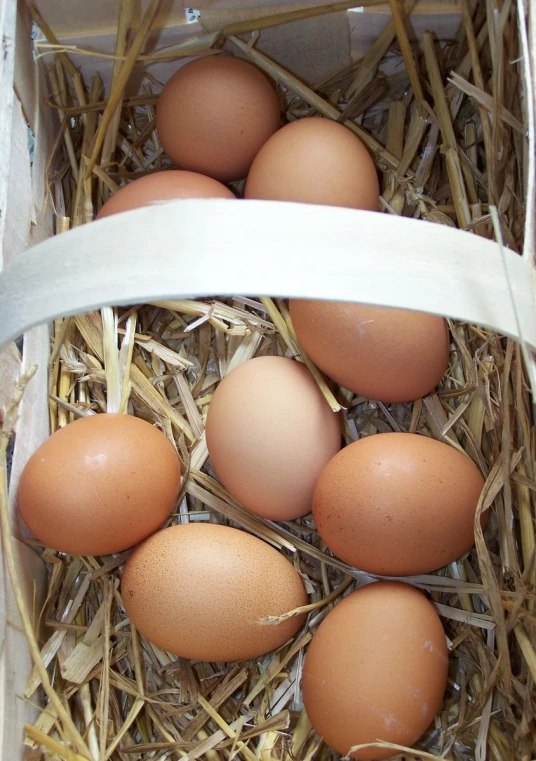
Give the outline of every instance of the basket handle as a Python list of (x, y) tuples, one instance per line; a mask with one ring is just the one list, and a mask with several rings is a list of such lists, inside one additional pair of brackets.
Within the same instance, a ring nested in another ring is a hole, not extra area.
[[(530, 262), (482, 237), (445, 226), (379, 213), (293, 203), (206, 199), (173, 201), (113, 216), (49, 239), (16, 258), (0, 276), (0, 348), (35, 325), (108, 305), (134, 304), (168, 299), (217, 295), (260, 295), (322, 298), (412, 309), (442, 315), (487, 327), (517, 339), (521, 336), (531, 349), (536, 349), (536, 314), (534, 272)], [(504, 269), (508, 269), (511, 293)]]

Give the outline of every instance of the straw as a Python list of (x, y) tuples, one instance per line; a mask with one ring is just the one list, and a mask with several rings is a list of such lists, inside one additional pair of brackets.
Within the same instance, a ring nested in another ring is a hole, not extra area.
[[(354, 0), (343, 0), (340, 2), (329, 2), (324, 4), (270, 15), (245, 21), (241, 21), (226, 25), (222, 30), (222, 34), (228, 37), (245, 33), (251, 31), (257, 31), (268, 28), (273, 27), (307, 18), (311, 18), (321, 16), (327, 14), (339, 12), (355, 7)], [(360, 0), (360, 7), (365, 8), (369, 8), (382, 4), (383, 0)]]
[[(117, 29), (117, 33), (114, 63), (112, 77), (112, 88), (117, 85), (118, 80), (127, 48), (127, 38), (134, 10), (133, 0), (121, 0)], [(110, 123), (105, 135), (102, 148), (101, 161), (104, 164), (108, 163), (113, 155), (119, 129), (119, 124), (121, 116), (121, 103), (119, 103), (110, 120)]]
[(107, 130), (114, 116), (115, 111), (121, 100), (128, 80), (137, 61), (138, 56), (164, 0), (152, 0), (146, 11), (138, 32), (130, 48), (114, 84), (112, 92), (103, 114), (94, 142), (87, 169), (88, 175), (92, 171), (96, 163), (103, 144)]
[(80, 752), (83, 758), (90, 759), (89, 749), (78, 731), (70, 715), (64, 707), (59, 696), (53, 687), (39, 650), (32, 621), (22, 592), (18, 584), (13, 541), (8, 511), (7, 494), (7, 466), (6, 457), (7, 445), (13, 432), (18, 414), (18, 408), (25, 388), (35, 373), (35, 366), (24, 376), (20, 380), (17, 385), (17, 395), (5, 412), (0, 438), (0, 522), (2, 533), (2, 542), (4, 558), (8, 573), (11, 579), (16, 603), (34, 664), (48, 698), (51, 702), (64, 726), (66, 736), (73, 744), (75, 749)]
[(453, 193), (454, 206), (460, 227), (464, 228), (470, 223), (470, 216), (464, 183), (458, 155), (458, 149), (441, 75), (435, 51), (433, 38), (430, 33), (425, 32), (423, 38), (423, 48), (436, 109), (436, 114), (446, 145), (446, 161), (448, 174)]
[[(306, 649), (320, 622), (346, 592), (379, 578), (344, 564), (324, 546), (310, 517), (278, 524), (253, 515), (228, 493), (211, 469), (204, 430), (209, 406), (219, 382), (236, 366), (254, 356), (288, 355), (305, 364), (331, 408), (340, 412), (346, 441), (390, 431), (412, 432), (442, 440), (468, 455), (484, 473), (486, 484), (478, 510), (491, 509), (485, 531), (475, 515), (475, 549), (439, 572), (402, 579), (429, 593), (443, 621), (450, 646), (449, 685), (438, 718), (413, 749), (382, 745), (408, 759), (533, 759), (536, 730), (531, 701), (536, 674), (535, 441), (530, 391), (533, 368), (524, 348), (473, 325), (450, 323), (451, 354), (447, 373), (436, 392), (411, 404), (374, 404), (327, 380), (300, 348), (285, 300), (228, 295), (197, 300), (177, 299), (101, 311), (58, 321), (54, 327), (49, 386), (52, 430), (84, 415), (110, 411), (140, 415), (164, 431), (183, 460), (185, 477), (179, 505), (167, 522), (211, 521), (240, 528), (273, 545), (297, 567), (309, 593), (307, 605), (261, 621), (268, 626), (301, 613), (306, 626), (279, 650), (259, 660), (240, 664), (210, 664), (185, 661), (158, 649), (137, 632), (126, 616), (117, 584), (130, 551), (104, 558), (72, 558), (30, 543), (48, 565), (48, 589), (40, 616), (42, 637), (37, 643), (28, 610), (22, 617), (34, 664), (23, 697), (32, 701), (43, 686), (47, 703), (33, 725), (26, 727), (26, 743), (53, 758), (123, 761), (127, 758), (288, 761), (335, 758), (315, 734), (302, 704), (300, 682)], [(461, 2), (459, 31), (449, 45), (441, 46), (429, 32), (419, 41), (412, 32), (412, 11), (423, 10), (423, 3), (383, 2), (384, 29), (362, 60), (352, 62), (315, 83), (298, 79), (284, 64), (256, 47), (264, 29), (344, 10), (355, 3), (327, 3), (230, 23), (215, 32), (142, 53), (161, 4), (153, 0), (136, 30), (132, 28), (131, 3), (120, 4), (115, 52), (101, 60), (113, 67), (111, 92), (103, 94), (98, 76), (86, 87), (68, 56), (75, 53), (99, 57), (102, 53), (61, 45), (34, 8), (34, 16), (48, 40), (47, 56), (54, 56), (49, 103), (63, 120), (48, 168), (51, 197), (66, 199), (56, 230), (88, 222), (108, 195), (130, 180), (173, 166), (154, 136), (154, 111), (162, 85), (144, 67), (149, 63), (218, 52), (224, 44), (255, 64), (278, 84), (287, 119), (316, 115), (340, 121), (367, 145), (382, 176), (382, 206), (390, 213), (460, 227), (520, 251), (523, 243), (528, 117), (512, 78), (527, 30), (516, 30), (513, 4)], [(4, 492), (1, 513), (7, 567), (13, 576), (9, 533)], [(135, 68), (144, 79), (137, 95), (124, 98), (128, 78)], [(25, 611), (20, 584), (13, 575), (16, 603)]]

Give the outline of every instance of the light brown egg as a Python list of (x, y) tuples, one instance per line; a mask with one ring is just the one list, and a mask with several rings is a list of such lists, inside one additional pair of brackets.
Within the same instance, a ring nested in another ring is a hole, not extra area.
[[(346, 755), (354, 745), (380, 741), (412, 746), (427, 729), (441, 705), (447, 682), (448, 655), (443, 627), (433, 606), (422, 593), (408, 585), (392, 582), (376, 582), (351, 593), (328, 614), (313, 637), (305, 659), (302, 685), (305, 708), (315, 730), (338, 753)], [(388, 758), (398, 753), (385, 749), (371, 748), (352, 753), (350, 757), (364, 760)]]
[(303, 616), (298, 615), (278, 624), (265, 625), (260, 620), (267, 616), (278, 616), (306, 603), (306, 592), (298, 572), (277, 550), (253, 536), (237, 529), (213, 524), (191, 523), (167, 528), (155, 534), (134, 551), (126, 564), (122, 578), (121, 591), (127, 614), (141, 633), (157, 646), (184, 658), (216, 662), (237, 661), (256, 657), (280, 647), (297, 632), (303, 622)]
[(131, 182), (116, 191), (104, 204), (97, 215), (98, 219), (129, 210), (168, 200), (194, 198), (221, 198), (236, 199), (231, 190), (214, 179), (195, 172), (176, 170), (165, 171), (152, 173)]
[(329, 119), (312, 117), (298, 120), (286, 125), (268, 140), (255, 159), (247, 179), (245, 194), (246, 199), (281, 200), (373, 210), (377, 211), (379, 206), (379, 185), (374, 163), (363, 143), (346, 127)]
[(321, 536), (333, 553), (351, 565), (371, 573), (390, 576), (399, 576), (427, 573), (442, 567), (460, 557), (471, 548), (474, 542), (474, 515), (484, 483), (482, 475), (470, 458), (448, 445), (424, 436), (406, 433), (383, 433), (369, 436), (347, 446), (330, 461), (318, 478), (313, 496), (313, 513), (316, 526)]
[(279, 103), (274, 86), (260, 70), (246, 61), (228, 56), (219, 55), (197, 59), (180, 68), (166, 84), (158, 102), (156, 120), (159, 138), (168, 156), (181, 168), (200, 172), (224, 182), (239, 180), (245, 177), (257, 153), (269, 137), (279, 128), (281, 119)]
[(415, 400), (431, 392), (439, 382), (446, 371), (449, 355), (449, 335), (446, 321), (441, 317), (407, 310), (384, 308), (351, 303), (292, 299), (290, 303), (290, 314), (299, 342), (317, 366), (331, 378), (344, 387), (367, 398), (384, 402), (403, 402)]
[(340, 419), (330, 408), (309, 372), (302, 364), (287, 358), (268, 356), (250, 360), (233, 370), (219, 385), (210, 404), (206, 428), (207, 444), (212, 463), (220, 480), (233, 497), (257, 515), (275, 520), (292, 520), (310, 512), (315, 481), (323, 467), (341, 447)]
[(131, 547), (155, 531), (167, 517), (174, 506), (180, 488), (181, 472), (180, 462), (172, 445), (162, 433), (146, 421), (129, 415), (97, 414), (80, 419), (58, 430), (37, 449), (24, 468), (18, 488), (18, 503), (21, 515), (30, 530), (45, 546), (74, 555), (100, 555), (118, 552)]

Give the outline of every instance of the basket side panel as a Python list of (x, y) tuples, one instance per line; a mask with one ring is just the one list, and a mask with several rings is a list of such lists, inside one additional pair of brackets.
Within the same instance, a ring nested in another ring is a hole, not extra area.
[[(112, 30), (116, 27), (118, 3), (111, 3), (107, 0), (94, 0), (90, 3), (85, 0), (37, 0), (36, 4), (43, 16), (58, 35), (92, 35)], [(265, 0), (197, 0), (193, 4), (186, 0), (165, 0), (157, 21), (157, 27), (179, 23), (184, 19), (185, 8), (194, 7), (203, 11), (228, 12), (240, 14), (241, 18), (252, 18), (263, 14), (284, 11), (290, 8), (311, 7), (324, 4), (325, 0)], [(460, 13), (460, 0), (421, 0), (418, 10), (428, 13), (442, 12), (451, 10)], [(149, 0), (141, 0), (137, 5), (138, 19), (149, 5)], [(389, 2), (376, 7), (383, 13), (389, 14)]]
[[(31, 24), (25, 5), (21, 3), (16, 16), (16, 1), (4, 1), (0, 6), (3, 39), (10, 41), (11, 46), (4, 45), (10, 64), (4, 56), (0, 82), (1, 92), (0, 129), (6, 150), (0, 155), (0, 207), (1, 263), (6, 264), (25, 250), (32, 243), (43, 239), (52, 232), (51, 215), (44, 210), (45, 184), (45, 167), (48, 159), (53, 131), (48, 110), (40, 105), (41, 95), (37, 86), (41, 76), (32, 59)], [(23, 692), (32, 664), (10, 581), (6, 576), (5, 565), (0, 563), (0, 730), (0, 758), (19, 760), (23, 756), (22, 725), (35, 719), (35, 710), (18, 697)], [(18, 348), (11, 344), (0, 356), (0, 406), (13, 397), (14, 384), (26, 366), (36, 363), (40, 368), (29, 386), (21, 409), (11, 470), (9, 506), (12, 518), (13, 534), (20, 535), (13, 497), (18, 476), (28, 457), (48, 433), (47, 386), (48, 331), (46, 326), (32, 330), (24, 338), (24, 361), (22, 367)], [(45, 581), (44, 564), (28, 546), (15, 538), (14, 548), (20, 588), (35, 619), (39, 613)], [(32, 163), (29, 152), (29, 124), (35, 138)]]
[[(53, 235), (52, 205), (48, 196), (46, 178), (56, 134), (59, 124), (44, 102), (44, 76), (40, 66), (35, 64), (32, 56), (31, 21), (25, 4), (20, 4), (17, 22), (17, 50), (14, 77), (14, 89), (17, 95), (14, 101), (12, 126), (11, 153), (6, 229), (4, 248), (6, 259), (11, 260), (30, 247)], [(23, 371), (35, 364), (39, 369), (29, 385), (20, 409), (19, 434), (15, 448), (11, 478), (11, 492), (13, 492), (21, 469), (29, 456), (48, 434), (49, 429), (47, 396), (48, 328), (42, 327), (24, 336)], [(30, 155), (29, 140), (34, 144)]]
[[(527, 105), (526, 103), (529, 130), (528, 153), (527, 202), (526, 211), (526, 225), (524, 245), (524, 257), (534, 262), (536, 257), (536, 109), (536, 4), (529, 0), (528, 5), (528, 28), (523, 51), (523, 76), (527, 93)], [(525, 3), (519, 3), (523, 13), (526, 7)]]
[[(310, 83), (322, 80), (327, 75), (347, 65), (349, 58), (358, 59), (364, 55), (390, 20), (389, 4), (366, 7), (363, 12), (346, 12), (324, 15), (264, 29), (256, 45), (260, 51), (275, 59), (294, 74)], [(69, 3), (70, 13), (62, 13), (65, 3), (57, 0), (39, 0), (39, 9), (61, 43), (71, 48), (69, 55), (75, 66), (80, 68), (87, 84), (98, 72), (108, 92), (112, 74), (113, 60), (72, 51), (73, 45), (94, 53), (114, 54), (115, 36), (117, 8), (101, 0), (91, 4), (91, 11), (85, 2), (79, 14), (72, 10), (79, 2)], [(202, 22), (186, 22), (181, 2), (174, 1), (163, 4), (167, 12), (165, 29), (159, 21), (147, 41), (144, 52), (150, 53), (203, 35), (207, 32), (215, 33), (227, 25), (296, 10), (321, 4), (324, 0), (309, 0), (305, 3), (291, 0), (275, 3), (264, 0), (198, 0), (194, 5), (202, 11)], [(420, 2), (414, 9), (411, 25), (417, 38), (426, 30), (433, 30), (441, 40), (453, 38), (460, 22), (460, 5), (453, 0), (436, 0), (432, 2)], [(151, 62), (139, 67), (127, 86), (127, 95), (134, 95), (138, 90), (144, 71), (148, 71), (159, 81), (165, 82), (186, 59), (161, 62)], [(44, 58), (51, 64), (52, 55)], [(92, 18), (83, 22), (89, 12)]]
[[(0, 144), (3, 148), (0, 154), (0, 241), (4, 240), (6, 202), (7, 204), (10, 151), (4, 149), (5, 146), (10, 146), (10, 137), (14, 99), (13, 84), (15, 55), (16, 5), (15, 0), (4, 0), (0, 5), (0, 30), (2, 43), (2, 54), (0, 58)], [(4, 268), (4, 251), (6, 246), (2, 245), (0, 252), (0, 271)]]

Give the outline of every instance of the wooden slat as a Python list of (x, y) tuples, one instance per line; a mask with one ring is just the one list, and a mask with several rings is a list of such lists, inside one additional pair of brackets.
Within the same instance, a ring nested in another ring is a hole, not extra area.
[[(336, 299), (414, 309), (483, 325), (518, 338), (517, 322), (511, 298), (515, 301), (523, 336), (529, 346), (536, 348), (536, 311), (532, 265), (507, 249), (503, 259), (497, 243), (445, 226), (389, 215), (341, 208), (279, 202), (206, 200), (180, 200), (128, 212), (74, 229), (21, 255), (0, 278), (0, 346), (31, 326), (61, 315), (83, 312), (105, 304), (130, 304), (176, 297), (195, 297), (207, 294), (260, 294)], [(147, 239), (159, 255), (153, 267), (147, 257)], [(513, 293), (510, 297), (504, 267), (508, 267)], [(404, 257), (400, 256), (400, 241), (404, 241)], [(255, 257), (250, 255), (254, 241)]]
[(3, 0), (0, 4), (0, 39), (1, 43), (0, 62), (0, 143), (1, 148), (0, 155), (0, 272), (4, 265), (4, 245), (5, 213), (7, 203), (10, 151), (5, 148), (11, 144), (11, 132), (14, 97), (13, 86), (15, 51), (16, 13), (16, 0)]
[[(94, 0), (90, 3), (85, 0), (36, 0), (36, 6), (55, 32), (60, 36), (77, 34), (81, 36), (110, 31), (114, 28), (117, 16), (117, 4), (104, 0)], [(227, 18), (233, 13), (242, 19), (247, 15), (251, 18), (268, 13), (283, 11), (294, 8), (323, 5), (327, 0), (279, 0), (275, 2), (271, 0), (197, 0), (192, 6), (205, 12), (207, 18), (212, 14), (224, 13)], [(188, 0), (172, 0), (166, 7), (157, 20), (157, 27), (182, 23), (184, 16), (184, 9), (191, 6)], [(428, 14), (432, 13), (461, 12), (460, 0), (421, 0), (419, 13)], [(138, 5), (138, 20), (146, 9), (150, 0), (143, 0)], [(389, 2), (379, 5), (379, 13), (389, 13)], [(356, 0), (356, 7), (363, 6)]]

